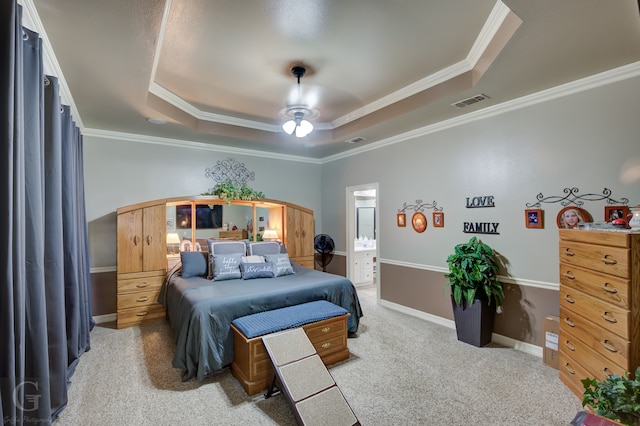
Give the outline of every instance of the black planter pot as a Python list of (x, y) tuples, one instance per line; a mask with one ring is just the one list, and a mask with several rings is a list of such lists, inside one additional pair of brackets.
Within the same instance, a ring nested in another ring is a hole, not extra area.
[(495, 312), (495, 304), (489, 305), (488, 299), (476, 299), (472, 305), (468, 306), (464, 300), (462, 306), (456, 305), (452, 298), (452, 303), (457, 335), (458, 340), (478, 347), (484, 346), (491, 342)]

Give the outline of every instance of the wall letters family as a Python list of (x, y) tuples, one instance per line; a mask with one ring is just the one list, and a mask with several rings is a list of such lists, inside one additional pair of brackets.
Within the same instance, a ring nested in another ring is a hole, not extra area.
[[(499, 234), (498, 229), (499, 223), (495, 222), (463, 222), (463, 232), (466, 233), (491, 234)], [(466, 197), (466, 208), (480, 208), (495, 207), (494, 196), (490, 195), (486, 196)]]

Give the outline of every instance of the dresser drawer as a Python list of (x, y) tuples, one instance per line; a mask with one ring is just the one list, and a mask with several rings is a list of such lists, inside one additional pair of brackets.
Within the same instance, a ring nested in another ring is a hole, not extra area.
[(118, 279), (117, 284), (118, 294), (152, 290), (159, 289), (161, 288), (164, 277), (164, 275), (157, 275), (155, 276), (151, 276), (127, 279)]
[(631, 251), (626, 248), (595, 245), (561, 240), (559, 246), (559, 256), (561, 262), (590, 269), (624, 278), (629, 278), (629, 270)]
[(559, 352), (559, 376), (562, 382), (566, 384), (577, 396), (581, 397), (584, 392), (584, 387), (581, 380), (587, 378), (592, 378), (595, 376), (589, 372), (578, 362), (572, 358), (561, 349)]
[(568, 309), (573, 312), (578, 312), (585, 318), (587, 318), (597, 325), (616, 334), (625, 339), (630, 337), (629, 325), (630, 319), (630, 311), (588, 295), (565, 285), (560, 285), (560, 306)]
[(325, 320), (320, 323), (314, 323), (304, 326), (305, 332), (311, 341), (321, 341), (329, 336), (340, 334), (346, 336), (346, 323), (348, 315), (347, 314), (339, 316)]
[[(591, 378), (595, 377), (599, 380), (604, 380), (608, 374), (624, 374), (626, 370), (608, 359), (604, 358), (594, 351), (581, 341), (568, 333), (561, 331), (561, 335), (558, 346), (560, 351), (568, 358), (578, 361), (583, 368), (589, 373), (587, 377)], [(561, 367), (563, 358), (561, 356)]]
[(614, 304), (624, 309), (630, 309), (629, 297), (630, 280), (596, 272), (578, 266), (562, 263), (560, 265), (560, 283), (606, 301)]
[(290, 260), (293, 261), (305, 267), (310, 269), (314, 269), (315, 265), (314, 256), (302, 256), (298, 257), (294, 257)]
[(144, 307), (149, 306), (157, 302), (158, 297), (160, 290), (159, 288), (151, 290), (129, 293), (119, 293), (117, 296), (117, 309), (120, 310), (129, 308), (133, 308)]
[(165, 309), (161, 304), (155, 303), (145, 307), (132, 308), (123, 310), (118, 310), (117, 317), (117, 327), (118, 329), (139, 324), (143, 321), (158, 318), (165, 318)]
[(561, 341), (565, 333), (569, 334), (585, 343), (595, 351), (605, 357), (629, 371), (632, 369), (628, 357), (630, 349), (630, 342), (611, 332), (601, 327), (595, 325), (587, 319), (561, 306), (559, 319), (560, 325), (560, 333), (559, 340)]

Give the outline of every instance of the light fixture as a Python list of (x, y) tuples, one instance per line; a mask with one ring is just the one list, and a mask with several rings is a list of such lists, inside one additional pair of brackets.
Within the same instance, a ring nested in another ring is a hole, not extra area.
[[(281, 126), (287, 134), (295, 134), (296, 137), (301, 138), (307, 136), (313, 129), (313, 125), (308, 120), (304, 119), (305, 114), (309, 115), (312, 112), (307, 108), (303, 106), (294, 106), (286, 109), (286, 115), (291, 118)], [(300, 93), (300, 79), (306, 73), (306, 69), (302, 66), (294, 66), (291, 70), (292, 74), (297, 78), (298, 88), (298, 93)]]
[[(167, 254), (175, 254), (176, 250), (175, 251), (176, 247), (180, 245), (181, 241), (180, 242), (180, 238), (177, 233), (167, 233), (166, 237), (167, 249)], [(177, 251), (179, 251), (178, 247)]]
[(262, 239), (266, 241), (277, 241), (278, 239), (278, 235), (276, 230), (274, 229), (266, 229), (263, 234)]

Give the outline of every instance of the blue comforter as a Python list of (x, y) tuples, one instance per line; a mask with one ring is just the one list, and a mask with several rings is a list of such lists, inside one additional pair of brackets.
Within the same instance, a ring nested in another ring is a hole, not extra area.
[(229, 326), (234, 319), (250, 314), (318, 300), (326, 300), (344, 308), (350, 312), (348, 320), (348, 332), (353, 333), (357, 332), (359, 320), (362, 315), (360, 304), (355, 288), (351, 281), (341, 276), (308, 269), (292, 262), (295, 274), (271, 278), (262, 278), (247, 280), (237, 279), (225, 281), (211, 281), (201, 277), (182, 278), (178, 273), (168, 274), (160, 293), (159, 302), (165, 306), (170, 324), (177, 337), (176, 350), (173, 360), (173, 367), (184, 369), (183, 380), (188, 380), (194, 377), (201, 381), (209, 374), (231, 364), (233, 360), (233, 334)]

